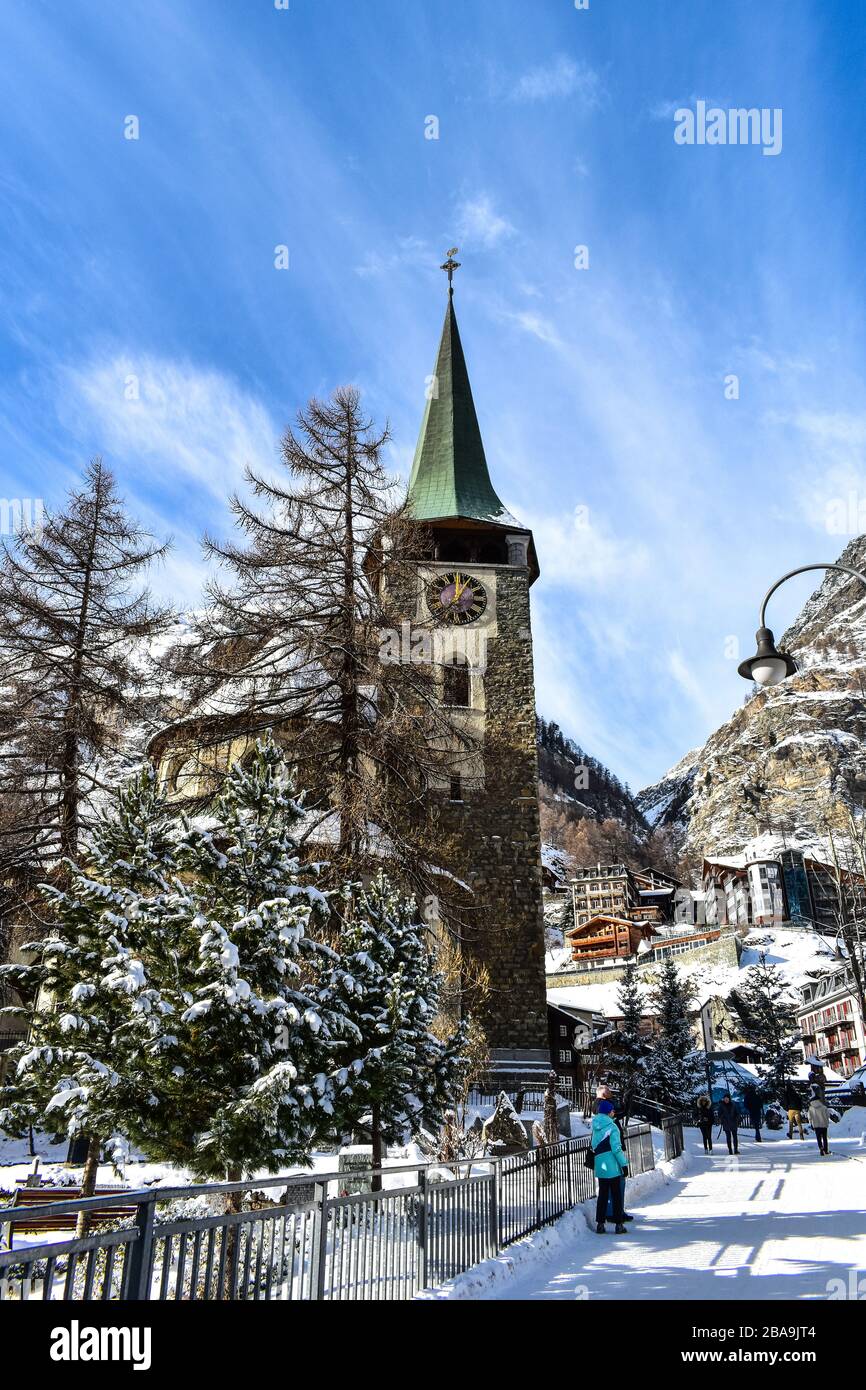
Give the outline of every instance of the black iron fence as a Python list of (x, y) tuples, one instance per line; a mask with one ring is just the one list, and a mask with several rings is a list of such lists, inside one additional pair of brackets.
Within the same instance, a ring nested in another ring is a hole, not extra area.
[[(0, 1300), (293, 1300), (408, 1299), (421, 1289), (441, 1284), (595, 1195), (595, 1176), (583, 1160), (589, 1138), (583, 1137), (511, 1156), (468, 1161), (451, 1168), (412, 1165), (360, 1172), (276, 1178), (256, 1182), (128, 1192), (54, 1203), (39, 1208), (40, 1219), (88, 1210), (99, 1213), (101, 1228), (88, 1236), (14, 1248), (16, 1227), (23, 1232), (32, 1216), (26, 1207), (0, 1207)], [(654, 1167), (652, 1136), (648, 1124), (629, 1127), (625, 1142), (632, 1175)], [(191, 1215), (193, 1208), (225, 1202), (232, 1193), (234, 1205), (251, 1209)], [(133, 1223), (123, 1216), (111, 1223), (110, 1209), (136, 1207)], [(370, 1191), (373, 1171), (382, 1172), (383, 1191)]]
[(665, 1150), (665, 1159), (670, 1160), (681, 1155), (684, 1150), (683, 1115), (673, 1115), (661, 1118), (658, 1122), (664, 1136)]
[[(477, 1109), (495, 1105), (498, 1098), (503, 1092), (520, 1112), (524, 1111), (543, 1110), (546, 1087), (545, 1082), (533, 1084), (529, 1083), (515, 1087), (475, 1087), (469, 1091), (468, 1105)], [(583, 1097), (579, 1095), (573, 1080), (559, 1077), (555, 1086), (557, 1098), (567, 1101), (571, 1109), (580, 1110)]]

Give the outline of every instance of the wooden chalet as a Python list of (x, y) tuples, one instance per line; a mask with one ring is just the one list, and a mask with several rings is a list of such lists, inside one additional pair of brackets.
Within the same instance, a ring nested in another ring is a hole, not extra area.
[(629, 918), (639, 923), (655, 923), (662, 924), (668, 920), (663, 908), (654, 904), (642, 904), (629, 910)]
[(577, 924), (565, 932), (565, 937), (570, 942), (573, 962), (594, 961), (620, 957), (626, 958), (634, 955), (642, 942), (658, 936), (651, 924), (612, 914), (601, 913), (584, 923)]

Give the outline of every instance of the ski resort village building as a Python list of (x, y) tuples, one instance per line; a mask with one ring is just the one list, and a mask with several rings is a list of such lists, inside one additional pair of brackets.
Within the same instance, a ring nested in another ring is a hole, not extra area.
[(840, 962), (839, 969), (803, 986), (802, 1004), (798, 1014), (798, 1022), (806, 1052), (813, 1055), (846, 1077), (866, 1061), (866, 1039), (853, 972), (850, 965)]
[(633, 922), (680, 922), (693, 924), (702, 922), (702, 896), (684, 887), (680, 880), (653, 867), (633, 872), (624, 864), (598, 865), (575, 869), (568, 883), (572, 893), (575, 926), (579, 926), (604, 913), (611, 913)]
[(817, 928), (837, 930), (844, 914), (862, 914), (866, 905), (866, 881), (862, 875), (845, 867), (825, 862), (794, 849), (782, 849), (776, 856), (752, 857), (748, 853), (705, 858), (703, 865), (703, 887), (706, 924), (740, 927), (780, 925), (784, 922), (814, 923)]

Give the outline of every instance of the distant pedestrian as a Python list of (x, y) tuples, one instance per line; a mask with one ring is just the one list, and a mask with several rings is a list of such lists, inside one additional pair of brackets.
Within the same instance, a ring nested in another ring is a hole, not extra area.
[(788, 1123), (788, 1138), (792, 1139), (794, 1126), (798, 1126), (801, 1142), (805, 1137), (802, 1118), (802, 1102), (799, 1091), (790, 1079), (785, 1085), (783, 1091), (783, 1103), (787, 1113)]
[(810, 1086), (813, 1090), (817, 1088), (820, 1092), (821, 1101), (824, 1101), (826, 1094), (826, 1076), (822, 1065), (818, 1062), (814, 1062), (810, 1064), (810, 1069), (808, 1081)]
[(609, 1101), (602, 1100), (598, 1103), (597, 1114), (592, 1118), (590, 1140), (594, 1161), (594, 1169), (598, 1187), (596, 1210), (596, 1229), (599, 1234), (606, 1233), (605, 1218), (609, 1198), (613, 1196), (615, 1229), (616, 1234), (627, 1234), (623, 1220), (622, 1193), (620, 1178), (627, 1175), (627, 1158), (623, 1149), (618, 1128), (612, 1117), (613, 1107)]
[(701, 1133), (705, 1152), (713, 1152), (712, 1133), (714, 1120), (712, 1102), (710, 1096), (705, 1094), (699, 1097), (697, 1104), (697, 1117), (698, 1127)]
[(828, 1142), (828, 1130), (830, 1119), (828, 1108), (817, 1092), (810, 1102), (808, 1113), (809, 1121), (814, 1130), (820, 1155), (824, 1156), (829, 1153)]
[(763, 1114), (761, 1101), (757, 1089), (751, 1085), (747, 1085), (744, 1089), (744, 1100), (751, 1124), (754, 1128), (756, 1142), (762, 1142), (761, 1125)]
[(739, 1115), (737, 1107), (733, 1102), (730, 1093), (725, 1093), (719, 1105), (718, 1115), (720, 1123), (725, 1134), (729, 1154), (738, 1154), (738, 1137)]

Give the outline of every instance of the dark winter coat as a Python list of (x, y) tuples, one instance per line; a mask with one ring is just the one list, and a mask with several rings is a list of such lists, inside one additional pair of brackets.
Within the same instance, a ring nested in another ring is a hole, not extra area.
[(744, 1095), (745, 1105), (752, 1123), (756, 1126), (760, 1124), (763, 1112), (761, 1101), (756, 1091), (750, 1089)]
[(803, 1101), (798, 1091), (793, 1085), (790, 1084), (785, 1088), (783, 1100), (784, 1108), (789, 1111), (794, 1110), (800, 1111), (803, 1105)]
[(712, 1104), (702, 1105), (699, 1103), (696, 1109), (698, 1127), (702, 1129), (711, 1129), (714, 1122), (714, 1113)]
[(740, 1121), (739, 1113), (737, 1107), (732, 1101), (728, 1102), (723, 1099), (719, 1104), (718, 1109), (718, 1116), (720, 1124), (727, 1134), (734, 1132), (738, 1129)]

